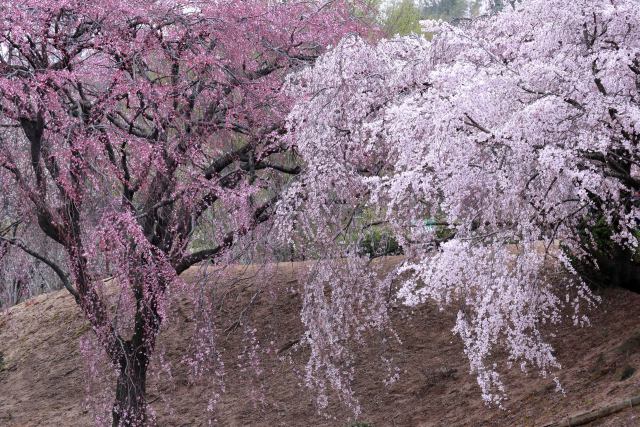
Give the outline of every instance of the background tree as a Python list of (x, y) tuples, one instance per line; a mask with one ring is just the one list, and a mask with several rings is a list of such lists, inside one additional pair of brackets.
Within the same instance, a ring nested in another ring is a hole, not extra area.
[[(502, 13), (459, 27), (441, 22), (426, 29), (438, 33), (432, 43), (422, 38), (396, 38), (373, 45), (352, 36), (291, 80), (291, 90), (305, 95), (289, 115), (289, 143), (296, 146), (305, 163), (304, 174), (279, 205), (281, 235), (287, 239), (293, 226), (306, 232), (327, 255), (344, 257), (309, 281), (317, 295), (303, 306), (307, 328), (321, 323), (325, 329), (312, 333), (313, 372), (336, 371), (336, 356), (324, 349), (325, 342), (341, 342), (347, 324), (358, 325), (363, 313), (343, 313), (338, 324), (325, 313), (339, 312), (339, 306), (357, 305), (370, 284), (356, 280), (366, 264), (358, 254), (357, 241), (339, 236), (364, 234), (368, 225), (354, 220), (358, 208), (377, 208), (403, 249), (407, 260), (392, 276), (404, 279), (398, 296), (411, 306), (429, 300), (459, 309), (454, 331), (462, 340), (486, 402), (499, 403), (505, 391), (497, 371), (516, 362), (523, 370), (534, 366), (544, 375), (560, 366), (542, 332), (543, 325), (559, 322), (567, 312), (576, 325), (587, 323), (583, 310), (597, 302), (574, 260), (598, 266), (599, 257), (586, 242), (602, 239), (597, 230), (606, 227), (605, 241), (617, 250), (608, 253), (629, 261), (638, 250), (640, 170), (640, 13), (634, 0), (614, 0), (610, 2), (531, 0), (507, 7)], [(371, 302), (372, 323), (383, 323), (385, 314)], [(495, 348), (505, 348), (508, 360), (496, 359)], [(391, 288), (380, 285), (376, 291), (388, 296)], [(341, 299), (322, 297), (338, 293)], [(324, 300), (324, 312), (315, 308)], [(347, 383), (349, 372), (340, 377)]]
[(468, 19), (500, 10), (502, 9), (504, 1), (500, 0), (427, 0), (422, 2), (422, 16), (426, 19), (433, 19), (447, 21), (449, 22), (461, 19)]
[[(35, 226), (64, 251), (63, 263), (5, 227), (0, 235), (5, 266), (18, 249), (50, 267), (78, 303), (119, 375), (113, 412), (113, 425), (147, 425), (145, 393), (147, 369), (162, 322), (167, 317), (168, 291), (179, 288), (179, 273), (204, 260), (220, 259), (239, 242), (257, 235), (270, 217), (282, 177), (299, 172), (283, 153), (289, 149), (277, 140), (291, 100), (280, 92), (283, 77), (292, 69), (314, 60), (328, 44), (335, 44), (343, 34), (362, 31), (362, 25), (353, 18), (353, 5), (343, 1), (319, 2), (216, 1), (202, 2), (30, 0), (3, 3), (0, 21), (0, 100), (2, 131), (0, 138), (0, 196), (9, 213), (9, 225), (18, 220)], [(102, 279), (111, 275), (121, 289), (114, 311), (104, 295)], [(205, 248), (202, 239), (194, 243), (208, 221), (211, 232)]]
[(387, 36), (417, 34), (422, 34), (420, 20), (430, 20), (443, 21), (458, 24), (482, 15), (487, 15), (502, 10), (505, 2), (501, 0), (394, 0), (379, 3), (380, 15), (379, 20)]
[[(0, 311), (40, 293), (59, 289), (62, 285), (53, 270), (43, 261), (33, 257), (19, 248), (0, 241)], [(0, 208), (0, 235), (22, 240), (28, 247), (36, 249), (40, 253), (47, 253), (49, 257), (57, 262), (61, 261), (63, 254), (60, 246), (44, 237), (41, 233), (34, 232), (36, 227), (31, 226), (18, 215), (15, 209), (19, 197), (18, 193), (4, 194)]]
[(385, 9), (384, 14), (384, 24), (383, 29), (388, 36), (399, 35), (419, 34), (421, 32), (421, 28), (419, 22), (421, 18), (421, 14), (419, 9), (413, 0), (401, 0), (394, 2)]

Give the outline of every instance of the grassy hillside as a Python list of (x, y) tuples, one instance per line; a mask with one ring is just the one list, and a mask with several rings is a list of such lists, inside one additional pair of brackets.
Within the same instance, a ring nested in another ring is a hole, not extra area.
[[(382, 384), (387, 372), (380, 362), (380, 350), (376, 345), (356, 349), (360, 370), (356, 386), (364, 411), (359, 420), (375, 426), (540, 426), (640, 394), (640, 303), (640, 296), (619, 290), (606, 291), (600, 310), (591, 314), (592, 327), (580, 330), (568, 325), (555, 331), (554, 345), (563, 368), (559, 375), (567, 395), (555, 392), (553, 381), (514, 372), (506, 377), (509, 395), (504, 411), (483, 406), (475, 378), (468, 373), (468, 365), (459, 340), (450, 333), (454, 317), (427, 305), (414, 309), (392, 306), (392, 321), (403, 344), (393, 343), (387, 349), (401, 371), (400, 380), (388, 388)], [(224, 380), (226, 387), (216, 414), (219, 425), (302, 426), (348, 426), (353, 422), (348, 411), (335, 403), (324, 416), (317, 413), (312, 396), (300, 383), (308, 355), (307, 349), (290, 345), (301, 335), (299, 285), (296, 278), (300, 264), (286, 263), (267, 271), (253, 267), (237, 267), (212, 284), (224, 298), (220, 298), (216, 320), (225, 367)], [(83, 426), (92, 424), (90, 409), (84, 402), (85, 389), (89, 382), (88, 367), (80, 358), (79, 339), (90, 332), (70, 296), (61, 291), (41, 296), (14, 307), (0, 316), (0, 426)], [(161, 426), (204, 425), (209, 384), (193, 384), (188, 380), (185, 366), (179, 362), (188, 344), (193, 325), (189, 320), (191, 307), (185, 297), (174, 304), (174, 322), (162, 333), (160, 346), (172, 366), (172, 381), (157, 367), (151, 375), (149, 396)], [(238, 366), (243, 346), (243, 331), (234, 324), (252, 299), (253, 303), (247, 314), (261, 344), (263, 374), (259, 378)], [(631, 408), (599, 420), (591, 425), (627, 426), (640, 425), (640, 411)], [(195, 280), (195, 271), (187, 271), (186, 280)]]

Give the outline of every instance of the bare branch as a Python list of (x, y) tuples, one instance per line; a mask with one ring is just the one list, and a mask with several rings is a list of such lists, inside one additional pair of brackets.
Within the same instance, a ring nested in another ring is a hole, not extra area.
[(0, 235), (0, 241), (2, 241), (19, 248), (26, 253), (44, 263), (54, 271), (61, 281), (64, 286), (73, 296), (78, 303), (80, 297), (78, 293), (72, 285), (68, 275), (53, 261), (41, 254), (31, 249), (18, 239), (8, 239)]

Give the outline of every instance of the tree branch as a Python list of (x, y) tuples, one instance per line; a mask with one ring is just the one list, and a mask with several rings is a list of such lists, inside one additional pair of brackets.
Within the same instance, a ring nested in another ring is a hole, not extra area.
[(213, 248), (206, 249), (192, 253), (182, 258), (177, 264), (175, 268), (177, 274), (180, 274), (192, 266), (205, 260), (213, 258), (226, 249), (232, 246), (237, 238), (245, 234), (256, 226), (268, 219), (270, 215), (266, 214), (267, 210), (275, 204), (279, 200), (279, 196), (274, 196), (273, 198), (258, 208), (256, 210), (253, 215), (254, 221), (252, 225), (241, 231), (236, 233), (232, 232), (226, 234), (219, 245)]
[(80, 297), (78, 293), (72, 285), (68, 275), (53, 261), (41, 254), (31, 249), (17, 239), (8, 239), (0, 235), (0, 241), (2, 241), (17, 247), (33, 257), (44, 263), (54, 271), (61, 281), (64, 286), (73, 296), (78, 303)]

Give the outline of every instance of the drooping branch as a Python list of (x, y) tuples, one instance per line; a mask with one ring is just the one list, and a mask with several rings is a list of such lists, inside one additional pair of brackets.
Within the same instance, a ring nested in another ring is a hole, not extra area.
[(0, 236), (0, 241), (1, 241), (16, 247), (45, 264), (53, 270), (59, 278), (63, 285), (75, 299), (77, 303), (80, 297), (78, 293), (71, 283), (68, 274), (63, 271), (63, 269), (54, 262), (45, 256), (30, 248), (18, 239), (10, 239)]

